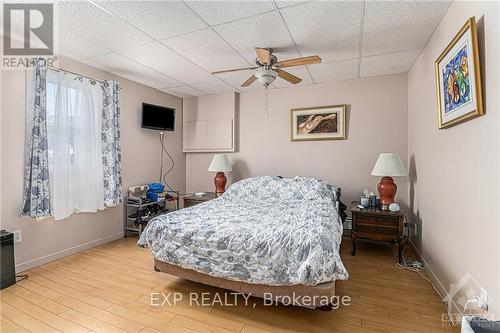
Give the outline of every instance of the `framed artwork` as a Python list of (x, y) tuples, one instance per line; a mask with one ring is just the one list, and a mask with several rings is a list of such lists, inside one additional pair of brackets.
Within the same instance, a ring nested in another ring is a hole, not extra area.
[(291, 141), (326, 140), (341, 140), (346, 138), (345, 129), (345, 105), (335, 105), (329, 106), (306, 108), (291, 109)]
[(484, 114), (482, 100), (482, 94), (479, 59), (475, 16), (471, 17), (462, 28), (438, 58), (435, 63), (436, 80), (438, 100), (438, 111), (439, 115), (438, 125), (440, 129), (455, 125), (481, 115)]

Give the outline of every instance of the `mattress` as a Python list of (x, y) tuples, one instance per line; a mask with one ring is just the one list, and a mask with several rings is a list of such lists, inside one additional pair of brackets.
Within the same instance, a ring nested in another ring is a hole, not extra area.
[(156, 259), (160, 261), (216, 277), (248, 283), (280, 286), (295, 285), (315, 285), (336, 280), (347, 279), (348, 274), (340, 258), (339, 251), (342, 234), (342, 226), (335, 202), (335, 188), (324, 181), (311, 178), (299, 177), (287, 179), (266, 176), (246, 179), (233, 184), (221, 197), (204, 203), (160, 216), (151, 220), (141, 235), (138, 244), (149, 248)]

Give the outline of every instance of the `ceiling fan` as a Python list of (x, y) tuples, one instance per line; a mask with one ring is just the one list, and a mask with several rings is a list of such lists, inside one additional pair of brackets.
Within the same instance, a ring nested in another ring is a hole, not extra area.
[(257, 80), (266, 87), (274, 81), (277, 76), (293, 84), (296, 84), (302, 81), (302, 79), (283, 70), (281, 68), (300, 66), (310, 64), (316, 64), (321, 62), (321, 58), (317, 55), (278, 61), (277, 57), (271, 53), (273, 53), (273, 48), (262, 48), (256, 47), (255, 49), (257, 57), (256, 62), (257, 66), (212, 72), (212, 74), (218, 74), (236, 71), (257, 69), (254, 75), (241, 84), (242, 87), (247, 87)]

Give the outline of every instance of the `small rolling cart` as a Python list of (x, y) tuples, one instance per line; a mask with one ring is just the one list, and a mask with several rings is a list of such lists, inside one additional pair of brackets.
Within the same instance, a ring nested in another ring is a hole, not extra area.
[(156, 201), (145, 198), (141, 198), (139, 201), (135, 200), (130, 200), (127, 196), (123, 206), (124, 212), (123, 217), (124, 237), (127, 237), (128, 233), (131, 232), (137, 233), (140, 235), (149, 221), (155, 217), (179, 209), (179, 191), (165, 191), (163, 196), (158, 197)]

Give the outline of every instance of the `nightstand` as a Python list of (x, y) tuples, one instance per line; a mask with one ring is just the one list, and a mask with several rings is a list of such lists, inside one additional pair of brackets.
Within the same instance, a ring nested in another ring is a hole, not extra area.
[(183, 207), (185, 208), (193, 206), (213, 199), (217, 197), (216, 196), (215, 192), (206, 192), (206, 194), (202, 196), (197, 196), (193, 195), (185, 196), (183, 199)]
[(352, 225), (351, 239), (352, 241), (352, 253), (353, 257), (356, 253), (356, 244), (357, 238), (361, 238), (378, 241), (387, 241), (392, 243), (390, 244), (398, 243), (398, 258), (399, 262), (402, 262), (402, 253), (405, 242), (404, 229), (405, 216), (403, 212), (392, 212), (378, 208), (365, 208), (361, 209), (356, 206), (360, 203), (356, 201), (351, 203)]

